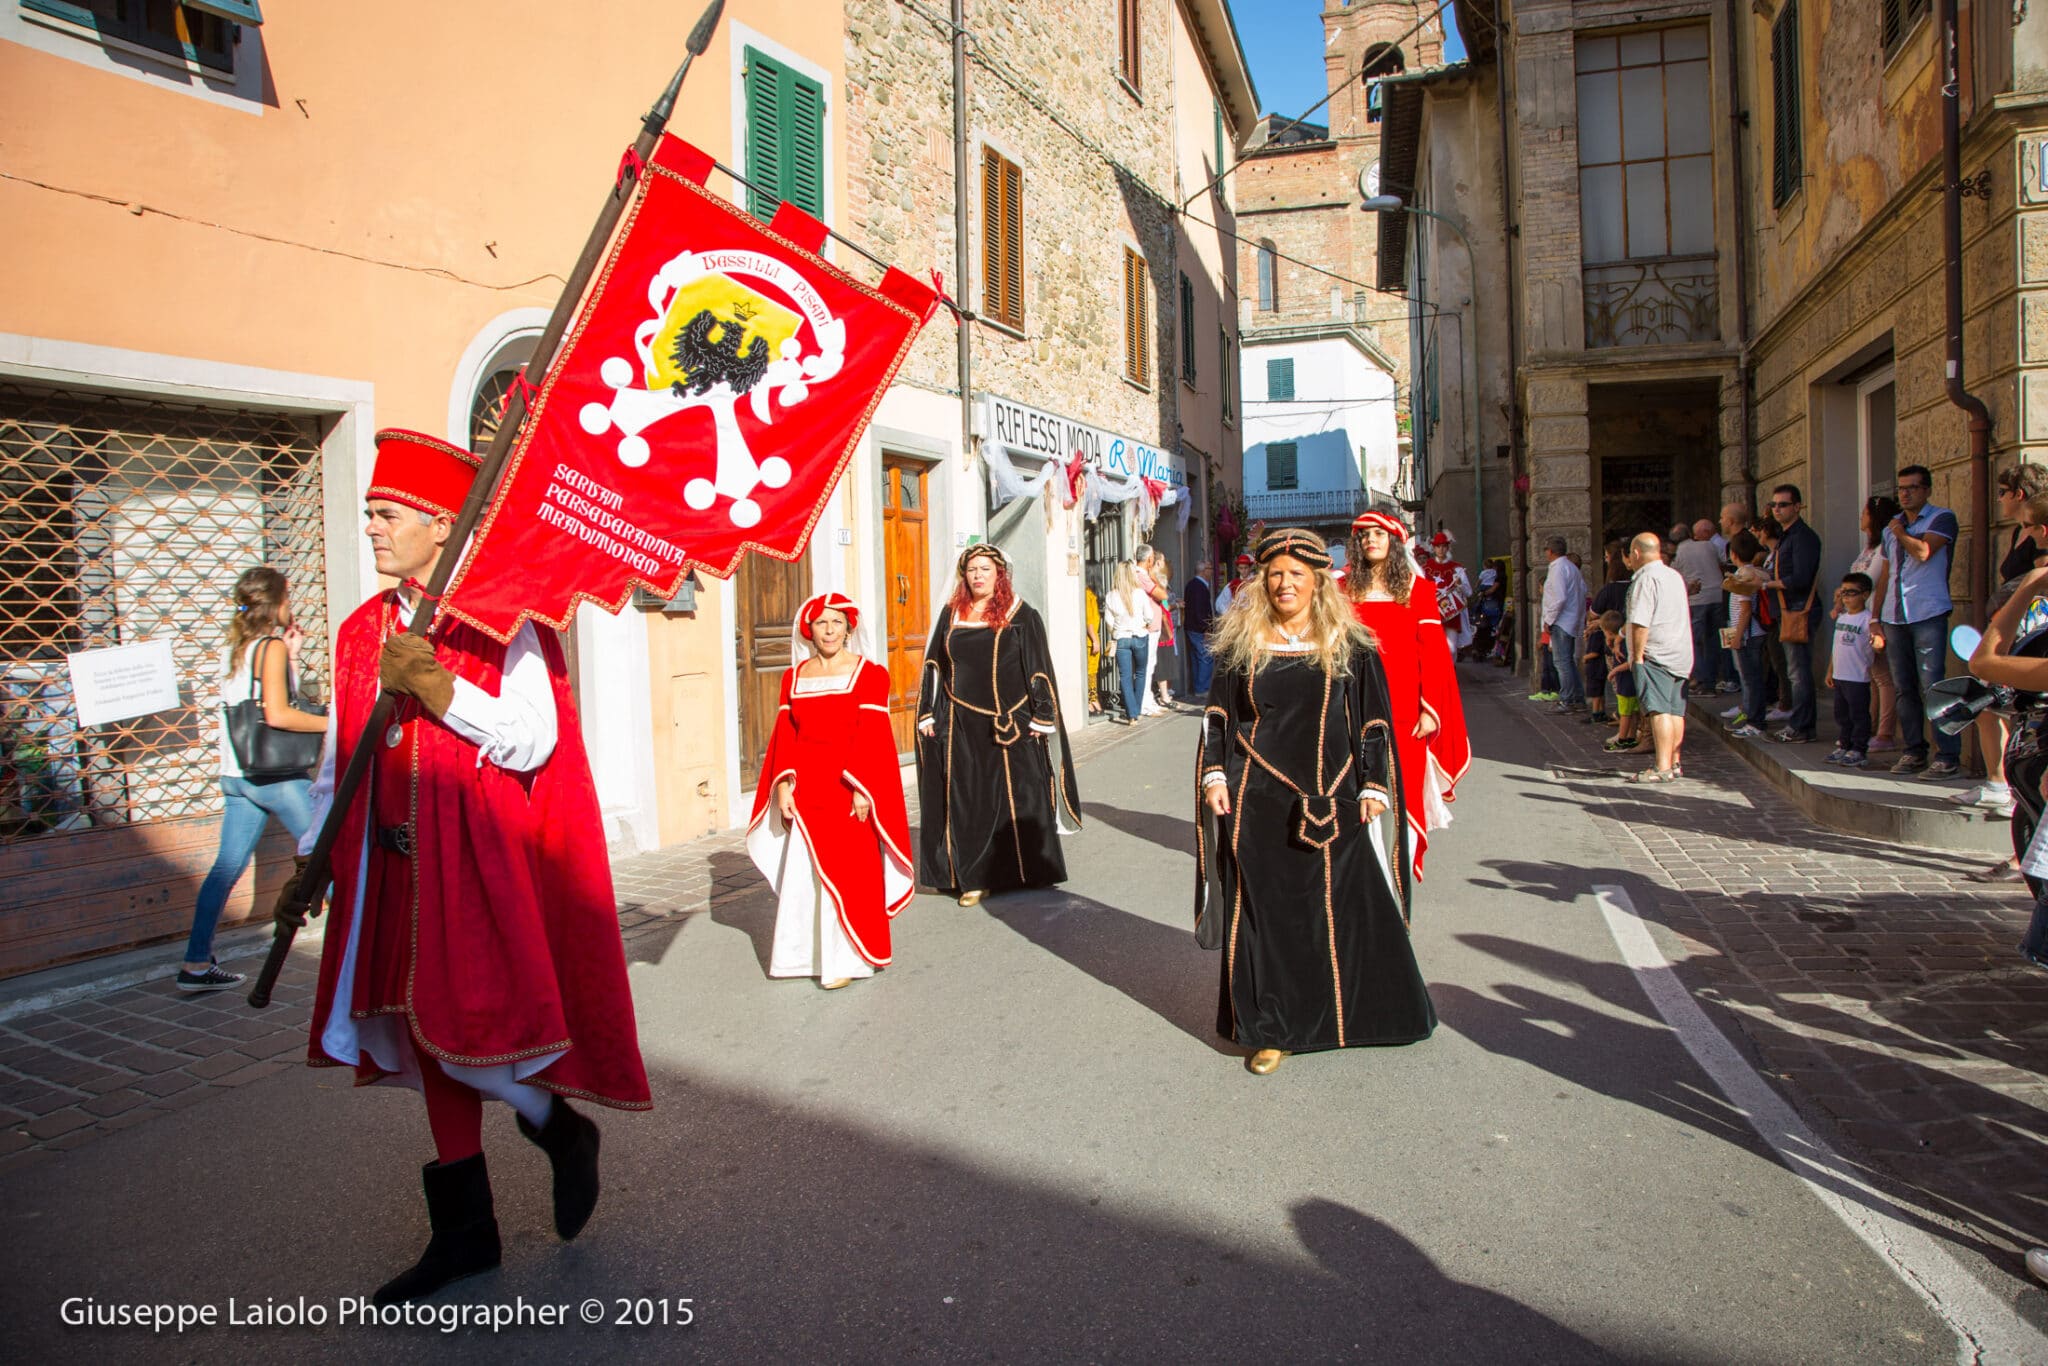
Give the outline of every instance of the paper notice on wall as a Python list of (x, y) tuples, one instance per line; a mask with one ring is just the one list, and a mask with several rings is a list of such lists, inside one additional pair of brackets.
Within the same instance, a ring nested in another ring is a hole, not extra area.
[(155, 640), (67, 654), (79, 726), (89, 727), (138, 717), (180, 706), (178, 675), (168, 640)]

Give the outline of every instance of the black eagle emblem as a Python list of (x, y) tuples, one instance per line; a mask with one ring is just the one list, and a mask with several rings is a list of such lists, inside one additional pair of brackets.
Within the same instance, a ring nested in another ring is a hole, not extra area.
[[(697, 312), (679, 331), (670, 356), (675, 367), (688, 377), (674, 382), (671, 387), (676, 396), (701, 396), (720, 381), (727, 384), (736, 396), (748, 392), (763, 378), (770, 363), (766, 338), (754, 336), (744, 350), (740, 349), (746, 337), (745, 326), (751, 319), (751, 311), (742, 307), (736, 320), (723, 319), (708, 309)], [(716, 341), (711, 340), (714, 331), (721, 333)]]

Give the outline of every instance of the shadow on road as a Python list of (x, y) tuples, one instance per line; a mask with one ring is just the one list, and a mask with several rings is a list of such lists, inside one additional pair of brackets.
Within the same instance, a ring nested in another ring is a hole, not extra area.
[(1243, 1051), (1217, 1036), (1216, 1028), (1216, 985), (1220, 970), (1217, 955), (1196, 946), (1191, 929), (1163, 924), (1073, 892), (1052, 890), (1007, 894), (984, 903), (992, 917), (1027, 940), (1109, 986), (1217, 1052), (1235, 1057)]
[(1131, 810), (1099, 802), (1083, 801), (1082, 806), (1084, 817), (1099, 821), (1118, 831), (1149, 842), (1171, 853), (1192, 858), (1194, 854), (1195, 830), (1191, 805), (1187, 814), (1179, 817), (1159, 813)]
[[(1432, 984), (1431, 991), (1443, 1021), (1489, 1052), (1513, 1057), (1584, 1088), (1691, 1125), (1700, 1132), (1776, 1159), (1740, 1113), (1688, 1066), (1685, 1077), (1658, 1076), (1652, 1067), (1614, 1068), (1616, 1056), (1641, 1056), (1671, 1036), (1626, 965), (1591, 960), (1502, 936), (1463, 933), (1459, 942), (1642, 1018), (1641, 1024), (1512, 982), (1493, 984), (1490, 997), (1456, 984)], [(1737, 1016), (1741, 1031), (1765, 1061), (1765, 1078), (1797, 1081), (1797, 1090), (1843, 1121), (1861, 1147), (1926, 1156), (1902, 1123), (1921, 1117), (1922, 1089), (1940, 1086), (1953, 1102), (1959, 1085), (1968, 1089), (1963, 1105), (1990, 1125), (2039, 1140), (2048, 1134), (2048, 1118), (2017, 1099), (1850, 1041), (1796, 1034), (1751, 1010)], [(1967, 1201), (1933, 1183), (1837, 1152), (1814, 1152), (1790, 1169), (1850, 1199), (1869, 1199), (1851, 1183), (1862, 1183), (1889, 1194), (1876, 1202), (1893, 1218), (2020, 1273), (2012, 1250), (1944, 1219), (1998, 1232), (2016, 1242), (2038, 1238), (2041, 1219), (2029, 1220), (2018, 1203), (1995, 1209)], [(1893, 1116), (1843, 1081), (1850, 1068), (1883, 1067), (1895, 1084), (1900, 1114)], [(1872, 1036), (1870, 1024), (1823, 1006), (1800, 1002), (1800, 1024)], [(1956, 1161), (1974, 1162), (1992, 1145), (1958, 1132)], [(1875, 1042), (1900, 1047), (1917, 1041), (1879, 1025)], [(1719, 993), (1695, 987), (1695, 994), (1711, 1004)], [(1533, 894), (1546, 894), (1542, 883), (1521, 888)]]
[[(567, 1326), (453, 1333), (335, 1326), (287, 1332), (294, 1361), (606, 1361), (625, 1356), (734, 1361), (1366, 1360), (1393, 1362), (1605, 1362), (1622, 1357), (1508, 1296), (1449, 1277), (1399, 1229), (1337, 1201), (1302, 1198), (1288, 1211), (1301, 1250), (1274, 1249), (1127, 1207), (1099, 1187), (1035, 1180), (823, 1111), (684, 1072), (656, 1074), (657, 1111), (650, 1117), (603, 1115), (606, 1195), (585, 1235), (565, 1247), (546, 1229), (546, 1167), (494, 1112), (486, 1133), (505, 1244), (505, 1266), (445, 1290), (436, 1304), (567, 1304)], [(229, 1208), (301, 1211), (296, 1217), (238, 1220), (234, 1238), (207, 1239), (205, 1255), (160, 1234), (183, 1197), (167, 1183), (138, 1183), (135, 1200), (83, 1200), (63, 1181), (15, 1182), (1, 1221), (20, 1257), (0, 1286), (0, 1311), (15, 1360), (275, 1360), (279, 1329), (221, 1327), (171, 1343), (134, 1331), (62, 1328), (56, 1306), (70, 1294), (116, 1303), (334, 1302), (363, 1292), (416, 1256), (428, 1234), (412, 1169), (425, 1137), (409, 1103), (377, 1124), (355, 1097), (317, 1097), (312, 1123), (340, 1122), (348, 1150), (318, 1163), (252, 1162), (238, 1172)], [(691, 1327), (618, 1327), (616, 1302), (644, 1297), (692, 1297)], [(1632, 1361), (1680, 1360), (1626, 1337), (1616, 1346)], [(601, 1323), (585, 1327), (574, 1311), (587, 1297), (600, 1300)]]

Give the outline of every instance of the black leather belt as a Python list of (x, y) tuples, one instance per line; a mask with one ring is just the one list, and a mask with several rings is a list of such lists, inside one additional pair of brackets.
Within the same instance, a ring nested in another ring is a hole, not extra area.
[(375, 840), (379, 847), (402, 857), (411, 858), (416, 850), (411, 825), (386, 826), (375, 829)]

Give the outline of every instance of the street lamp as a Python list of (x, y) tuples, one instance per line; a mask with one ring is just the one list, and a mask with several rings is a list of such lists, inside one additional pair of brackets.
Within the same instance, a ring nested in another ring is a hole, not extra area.
[[(1480, 455), (1477, 417), (1478, 403), (1476, 376), (1478, 342), (1476, 309), (1469, 295), (1463, 303), (1472, 310), (1474, 325), (1473, 347), (1466, 349), (1469, 370), (1465, 384), (1468, 414), (1466, 437), (1469, 445), (1474, 487), (1474, 559), (1482, 568), (1484, 563), (1484, 520), (1483, 469)], [(1409, 205), (1398, 195), (1373, 193), (1377, 188), (1371, 167), (1359, 176), (1359, 188), (1363, 199), (1361, 211), (1380, 214), (1401, 212), (1442, 222), (1458, 236), (1467, 253), (1471, 289), (1476, 294), (1477, 281), (1476, 256), (1462, 226), (1453, 218), (1431, 210)]]

